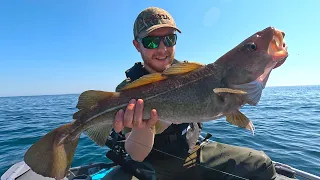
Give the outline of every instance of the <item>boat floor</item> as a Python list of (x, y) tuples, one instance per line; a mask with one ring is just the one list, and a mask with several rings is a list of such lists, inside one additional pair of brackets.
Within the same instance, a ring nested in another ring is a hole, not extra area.
[[(76, 167), (72, 167), (67, 175), (63, 180), (103, 180), (106, 175), (115, 167), (115, 164), (111, 162), (105, 163), (95, 163)], [(49, 178), (41, 176), (30, 170), (29, 166), (27, 166), (23, 161), (17, 163), (12, 166), (1, 176), (1, 180), (50, 180), (54, 178)], [(313, 180), (320, 180), (320, 177), (295, 169), (287, 165), (276, 162), (274, 162), (276, 168), (277, 174), (276, 180), (295, 180), (299, 179), (304, 180), (304, 179)]]
[[(73, 178), (77, 177), (85, 179), (88, 178), (88, 180), (92, 180), (95, 179), (95, 175), (99, 174), (99, 172), (106, 173), (110, 170), (115, 167), (114, 164), (113, 164), (97, 163), (99, 164), (94, 164), (87, 166), (80, 167), (71, 169), (70, 172), (66, 178), (66, 180), (76, 180)], [(275, 180), (298, 180), (298, 178), (296, 178), (294, 172), (288, 171), (281, 166), (280, 164), (275, 164), (276, 166), (277, 176)], [(103, 180), (102, 178), (98, 180)]]

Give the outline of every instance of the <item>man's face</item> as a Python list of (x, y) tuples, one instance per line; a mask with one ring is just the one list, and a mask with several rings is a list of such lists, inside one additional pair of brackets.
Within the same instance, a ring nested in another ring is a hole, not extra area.
[[(142, 58), (144, 62), (144, 65), (147, 70), (152, 73), (155, 72), (161, 72), (163, 71), (170, 66), (174, 59), (175, 51), (175, 46), (171, 47), (166, 47), (161, 39), (159, 47), (155, 49), (148, 49), (143, 46), (143, 44), (133, 39), (133, 43), (136, 48), (140, 53)], [(163, 27), (165, 28), (160, 28), (155, 30), (148, 35), (150, 36), (163, 36), (171, 34), (174, 34), (175, 30), (172, 28)]]

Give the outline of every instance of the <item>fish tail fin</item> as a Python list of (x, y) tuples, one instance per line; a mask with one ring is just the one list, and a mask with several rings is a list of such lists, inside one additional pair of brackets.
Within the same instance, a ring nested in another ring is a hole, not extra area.
[[(27, 165), (36, 173), (41, 175), (45, 177), (49, 177), (59, 179), (61, 179), (65, 177), (70, 166), (79, 140), (80, 134), (73, 137), (66, 137), (69, 136), (73, 136), (69, 133), (72, 127), (72, 122), (61, 126), (53, 130), (44, 136), (39, 140), (32, 145), (27, 151), (24, 156), (24, 160)], [(71, 141), (68, 140), (71, 139)]]
[(238, 110), (236, 110), (236, 111), (227, 115), (226, 116), (226, 121), (230, 123), (231, 124), (235, 125), (239, 127), (247, 129), (251, 131), (254, 136), (255, 128), (252, 122), (242, 113)]

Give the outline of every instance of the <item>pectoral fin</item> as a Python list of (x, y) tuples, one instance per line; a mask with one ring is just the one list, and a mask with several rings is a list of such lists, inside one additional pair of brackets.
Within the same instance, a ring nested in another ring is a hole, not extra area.
[(230, 123), (230, 124), (237, 125), (239, 127), (247, 129), (251, 131), (252, 131), (253, 135), (254, 135), (255, 128), (252, 122), (242, 113), (238, 110), (236, 110), (236, 111), (227, 115), (226, 116), (226, 121)]
[(226, 93), (241, 94), (247, 94), (247, 92), (240, 90), (228, 88), (216, 88), (212, 90), (215, 91), (213, 92), (217, 94), (220, 93)]

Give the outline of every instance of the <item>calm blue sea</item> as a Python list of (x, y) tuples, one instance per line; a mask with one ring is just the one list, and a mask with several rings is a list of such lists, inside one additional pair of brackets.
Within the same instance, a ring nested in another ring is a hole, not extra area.
[[(267, 87), (264, 91), (260, 103), (255, 107), (245, 106), (241, 111), (249, 117), (253, 122), (256, 128), (256, 132), (254, 136), (249, 131), (241, 129), (227, 123), (224, 118), (211, 122), (205, 123), (204, 133), (209, 132), (213, 135), (212, 140), (235, 145), (250, 147), (259, 150), (265, 151), (272, 159), (320, 176), (320, 86), (305, 86), (303, 87)], [(0, 98), (0, 176), (13, 164), (22, 160), (25, 152), (31, 145), (42, 136), (51, 130), (71, 120), (71, 116), (75, 111), (78, 95), (49, 95), (45, 96), (11, 97), (4, 97)], [(106, 161), (105, 154), (108, 148), (102, 148), (96, 145), (84, 135), (82, 135), (72, 165), (75, 166), (98, 161)]]

